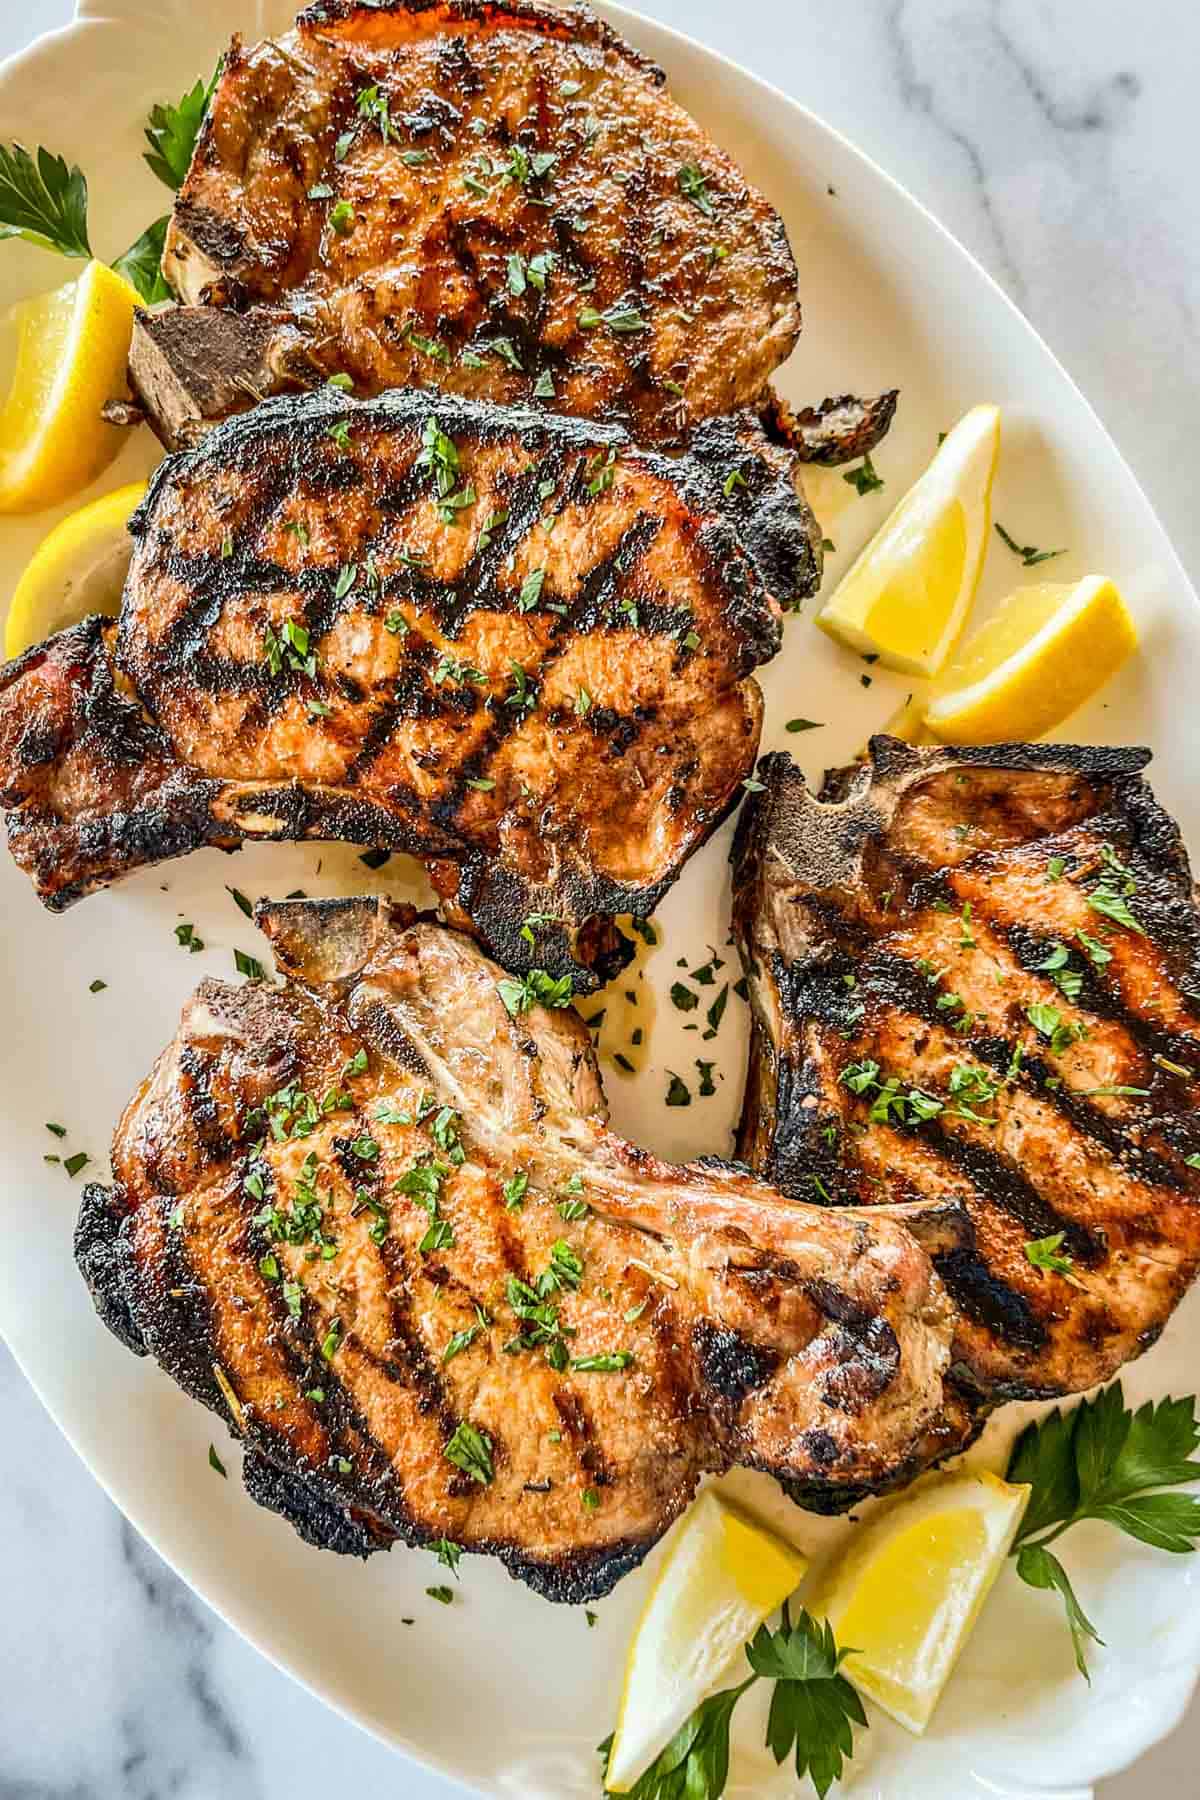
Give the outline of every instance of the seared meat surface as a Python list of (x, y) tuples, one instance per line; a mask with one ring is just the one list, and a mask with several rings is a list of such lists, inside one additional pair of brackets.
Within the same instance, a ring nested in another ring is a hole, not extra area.
[(331, 0), (302, 12), (293, 31), (248, 49), (233, 40), (168, 231), (163, 271), (183, 301), (274, 310), (270, 344), (254, 353), (284, 380), (346, 372), (361, 393), (422, 384), (497, 402), (541, 402), (558, 411), (623, 423), (639, 443), (683, 444), (694, 421), (739, 410), (762, 397), (770, 374), (790, 353), (800, 327), (795, 268), (781, 218), (665, 90), (663, 73), (585, 8), (523, 0), (394, 0), (383, 6)]
[[(362, 403), (330, 391), (266, 403), (161, 466), (132, 527), (137, 543), (118, 624), (90, 619), (0, 670), (0, 791), (12, 853), (56, 909), (137, 866), (211, 843), (231, 849), (245, 839), (344, 838), (456, 864), (454, 896), (508, 963), (570, 969), (574, 932), (595, 914), (646, 914), (735, 800), (756, 756), (762, 700), (749, 672), (778, 648), (780, 619), (700, 464), (634, 450), (621, 432), (539, 414), (401, 392)], [(535, 956), (520, 929), (528, 914), (544, 914)]]
[(287, 980), (283, 988), (204, 981), (115, 1134), (113, 1188), (86, 1191), (76, 1253), (106, 1322), (232, 1423), (245, 1440), (248, 1488), (317, 1543), (364, 1553), (398, 1538), (494, 1554), (551, 1599), (596, 1598), (639, 1561), (693, 1495), (700, 1473), (745, 1463), (834, 1498), (897, 1482), (962, 1441), (967, 1417), (946, 1382), (952, 1315), (924, 1250), (893, 1219), (797, 1207), (730, 1165), (669, 1166), (611, 1133), (586, 1029), (573, 1010), (520, 1009), (513, 983), (465, 937), (375, 900), (267, 904), (258, 911)]
[(753, 1042), (739, 1153), (786, 1194), (831, 1205), (957, 1200), (970, 1212), (976, 1239), (934, 1257), (959, 1316), (954, 1351), (987, 1397), (1052, 1396), (1088, 1389), (1155, 1342), (1197, 1270), (1200, 1242), (1200, 924), (1181, 838), (1140, 774), (1149, 752), (1047, 745), (916, 749), (879, 736), (865, 766), (843, 772), (815, 799), (789, 757), (773, 754), (759, 768), (767, 789), (746, 805), (735, 846), (735, 930), (752, 986)]

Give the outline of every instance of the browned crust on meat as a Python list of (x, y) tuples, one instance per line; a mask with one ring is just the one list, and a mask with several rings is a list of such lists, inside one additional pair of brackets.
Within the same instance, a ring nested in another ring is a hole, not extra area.
[[(362, 1554), (398, 1538), (426, 1545), (442, 1539), (494, 1556), (548, 1597), (575, 1602), (599, 1596), (643, 1556), (691, 1498), (700, 1475), (741, 1462), (776, 1475), (826, 1506), (893, 1483), (961, 1445), (971, 1423), (947, 1381), (951, 1313), (926, 1255), (894, 1220), (800, 1209), (732, 1166), (669, 1165), (611, 1133), (587, 1030), (573, 1010), (510, 1013), (498, 987), (502, 972), (465, 939), (406, 910), (363, 899), (261, 907), (287, 985), (202, 983), (170, 1045), (128, 1108), (113, 1141), (114, 1187), (85, 1193), (76, 1253), (105, 1321), (135, 1350), (151, 1352), (188, 1392), (226, 1417), (248, 1446), (247, 1486), (315, 1543)], [(487, 1435), (491, 1480), (474, 1480), (445, 1451), (463, 1424)], [(433, 1210), (406, 1176), (433, 1168), (439, 1193)], [(533, 1289), (551, 1309), (536, 1320), (517, 1306)], [(528, 1186), (515, 1200), (505, 1187), (520, 1170)]]
[[(583, 7), (444, 3), (310, 7), (287, 37), (250, 47), (232, 43), (168, 231), (163, 271), (184, 300), (290, 307), (314, 364), (352, 376), (362, 394), (417, 382), (500, 402), (534, 403), (626, 424), (641, 443), (683, 444), (694, 421), (756, 403), (800, 331), (795, 267), (780, 217), (664, 89), (662, 72)], [(374, 88), (388, 101), (388, 130), (358, 111), (357, 95)], [(521, 283), (511, 272), (511, 258), (550, 258), (549, 276)], [(554, 159), (541, 173), (505, 174), (510, 156)]]
[[(403, 392), (365, 403), (329, 392), (266, 403), (160, 467), (132, 528), (138, 541), (118, 626), (94, 618), (35, 649), (0, 673), (0, 803), (8, 809), (9, 846), (47, 904), (59, 908), (129, 869), (209, 843), (336, 837), (460, 863), (458, 900), (511, 965), (529, 959), (520, 923), (532, 911), (561, 921), (539, 944), (539, 956), (572, 967), (571, 937), (593, 914), (647, 913), (736, 799), (756, 753), (762, 701), (748, 674), (778, 646), (779, 614), (721, 512), (719, 487), (702, 463), (636, 451), (620, 431), (440, 397), (436, 417), (459, 459), (451, 496), (440, 496), (423, 437), (436, 414), (430, 396)], [(308, 633), (304, 656), (287, 647), (290, 628)]]
[[(786, 1192), (832, 1204), (958, 1198), (975, 1222), (975, 1246), (934, 1257), (960, 1314), (955, 1352), (989, 1396), (1051, 1396), (1091, 1388), (1156, 1341), (1200, 1264), (1200, 1126), (1200, 921), (1180, 833), (1141, 777), (1148, 751), (1047, 745), (916, 749), (885, 737), (872, 739), (869, 763), (834, 774), (817, 800), (787, 756), (765, 757), (759, 772), (767, 787), (742, 814), (735, 851), (735, 932), (750, 976), (754, 1025), (739, 1152)], [(893, 1076), (943, 1106), (933, 1118), (879, 1105), (879, 1085)], [(1058, 1236), (1074, 1267), (1067, 1275), (1033, 1267), (1025, 1245)], [(1140, 932), (1105, 915), (1105, 885), (1130, 907)], [(875, 1062), (877, 1080), (857, 1095), (844, 1073)]]

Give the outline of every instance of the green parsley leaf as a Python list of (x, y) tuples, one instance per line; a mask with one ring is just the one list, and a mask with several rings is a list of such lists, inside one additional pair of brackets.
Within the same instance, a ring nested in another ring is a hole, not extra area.
[(787, 721), (785, 728), (789, 733), (798, 733), (814, 729), (824, 728), (822, 723), (802, 718), (798, 718)]
[(1011, 552), (1020, 558), (1023, 566), (1030, 567), (1065, 554), (1063, 549), (1044, 551), (1030, 545), (1020, 546), (999, 522), (995, 522), (995, 531)]
[(236, 947), (234, 953), (235, 967), (238, 973), (254, 981), (260, 981), (265, 979), (266, 972), (261, 962)]
[(442, 1604), (449, 1605), (453, 1603), (454, 1596), (453, 1591), (449, 1586), (442, 1585), (428, 1587), (425, 1591), (427, 1596)]
[(690, 1106), (692, 1099), (690, 1091), (679, 1075), (672, 1071), (668, 1070), (670, 1080), (665, 1102), (667, 1106), (676, 1107)]
[(69, 257), (89, 258), (92, 253), (88, 239), (87, 220), (88, 197), (86, 180), (78, 166), (69, 168), (63, 159), (40, 147), (34, 157), (21, 145), (15, 142), (10, 146), (0, 145), (0, 240), (16, 236)]
[(572, 1359), (570, 1365), (572, 1371), (585, 1372), (620, 1372), (632, 1365), (635, 1359), (633, 1353), (627, 1349), (614, 1352), (596, 1354)]
[(1200, 1538), (1200, 1498), (1152, 1491), (1193, 1482), (1200, 1477), (1200, 1463), (1193, 1458), (1200, 1441), (1195, 1398), (1148, 1402), (1134, 1412), (1127, 1408), (1119, 1381), (1065, 1415), (1058, 1409), (1026, 1427), (1014, 1445), (1007, 1472), (1009, 1482), (1028, 1482), (1034, 1490), (1013, 1546), (1018, 1574), (1032, 1586), (1057, 1588), (1063, 1595), (1081, 1673), (1087, 1674), (1083, 1639), (1096, 1636), (1074, 1596), (1062, 1565), (1046, 1554), (1046, 1545), (1086, 1518), (1106, 1522), (1149, 1546), (1177, 1554), (1194, 1551)]
[(233, 899), (235, 903), (246, 918), (253, 920), (253, 906), (245, 894), (233, 887), (227, 886), (226, 890)]
[(1025, 1544), (1017, 1552), (1017, 1574), (1026, 1584), (1039, 1589), (1056, 1589), (1063, 1596), (1078, 1672), (1090, 1682), (1086, 1659), (1087, 1639), (1103, 1647), (1103, 1641), (1079, 1604), (1065, 1569), (1059, 1559), (1040, 1544)]
[(208, 1450), (208, 1465), (224, 1478), (227, 1478), (227, 1472), (211, 1441)]
[[(753, 1684), (753, 1676), (738, 1687), (717, 1693), (698, 1707), (629, 1791), (629, 1800), (719, 1800), (727, 1785), (730, 1757), (729, 1735), (732, 1713), (743, 1693)], [(611, 1736), (599, 1748), (606, 1772), (612, 1741)]]
[(677, 179), (680, 192), (696, 206), (708, 218), (714, 217), (714, 207), (707, 189), (706, 179), (697, 165), (693, 163), (686, 163), (679, 168)]
[(492, 1441), (488, 1435), (466, 1420), (461, 1420), (443, 1448), (444, 1457), (481, 1485), (488, 1485), (495, 1479), (492, 1458)]
[(504, 1183), (502, 1191), (507, 1211), (514, 1211), (523, 1203), (528, 1189), (529, 1179), (527, 1172), (520, 1169)]
[(695, 1010), (699, 1005), (699, 997), (696, 993), (681, 982), (675, 981), (670, 990), (670, 997), (672, 1002), (677, 1009), (684, 1012)]
[(537, 568), (528, 573), (522, 582), (517, 601), (518, 610), (524, 614), (537, 606), (541, 595), (545, 577), (545, 568)]
[(572, 976), (568, 974), (556, 980), (543, 969), (533, 968), (522, 979), (504, 978), (497, 983), (497, 989), (508, 1013), (515, 1018), (530, 1011), (535, 1004), (551, 1008), (564, 1008), (571, 1004), (574, 988)]
[(149, 306), (174, 297), (161, 272), (161, 263), (169, 217), (164, 215), (152, 223), (112, 264), (113, 269), (134, 287), (144, 302)]
[(77, 1152), (65, 1158), (62, 1166), (70, 1178), (74, 1178), (91, 1159), (86, 1152)]
[(1022, 1247), (1029, 1264), (1041, 1273), (1055, 1273), (1069, 1278), (1073, 1276), (1074, 1260), (1071, 1255), (1062, 1253), (1061, 1248), (1065, 1238), (1065, 1231), (1059, 1231), (1042, 1239), (1026, 1241)]
[(840, 1671), (841, 1662), (850, 1651), (837, 1646), (830, 1624), (817, 1624), (804, 1609), (793, 1627), (785, 1605), (782, 1624), (774, 1634), (762, 1625), (745, 1652), (755, 1674), (775, 1681), (767, 1728), (767, 1744), (779, 1765), (793, 1752), (797, 1779), (809, 1775), (821, 1800), (841, 1777), (845, 1759), (853, 1755), (853, 1726), (866, 1727), (868, 1722), (860, 1698)]
[(854, 487), (860, 497), (883, 488), (885, 484), (878, 475), (869, 454), (864, 456), (862, 463), (844, 472), (842, 478), (846, 482)]
[(208, 83), (201, 79), (175, 104), (156, 104), (151, 109), (144, 135), (150, 147), (142, 156), (153, 173), (169, 188), (176, 190), (183, 185), (192, 159), (195, 145), (223, 64), (219, 60)]

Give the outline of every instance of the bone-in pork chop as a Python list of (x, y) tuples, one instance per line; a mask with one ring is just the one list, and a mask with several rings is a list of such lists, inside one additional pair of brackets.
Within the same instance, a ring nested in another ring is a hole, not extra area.
[(1091, 1388), (1156, 1341), (1200, 1263), (1200, 920), (1180, 834), (1141, 778), (1147, 751), (1047, 745), (918, 750), (884, 737), (872, 739), (870, 763), (836, 776), (818, 799), (786, 755), (763, 759), (764, 788), (742, 813), (735, 853), (735, 928), (751, 982), (754, 1038), (739, 1153), (786, 1193), (828, 1206), (957, 1199), (972, 1216), (976, 1240), (934, 1258), (959, 1315), (954, 1352), (988, 1397), (1060, 1395)]
[[(749, 673), (778, 648), (780, 618), (701, 465), (633, 449), (623, 433), (577, 421), (408, 392), (362, 403), (331, 391), (267, 402), (161, 466), (132, 525), (137, 542), (118, 624), (93, 617), (0, 670), (0, 792), (11, 851), (55, 909), (138, 866), (209, 844), (232, 848), (245, 839), (341, 838), (411, 852), (458, 868), (452, 896), (511, 965), (572, 968), (575, 931), (594, 915), (646, 914), (737, 797), (756, 755), (762, 699)], [(522, 921), (540, 915), (535, 954)]]
[[(781, 218), (665, 89), (663, 73), (587, 9), (528, 0), (394, 0), (383, 6), (326, 1), (310, 7), (283, 38), (229, 49), (168, 231), (163, 270), (181, 300), (228, 308), (246, 322), (247, 354), (263, 382), (345, 373), (363, 393), (424, 384), (494, 402), (533, 404), (625, 425), (639, 443), (685, 444), (693, 423), (759, 402), (773, 370), (788, 357), (801, 326), (794, 264)], [(204, 318), (172, 322), (166, 360), (188, 364), (184, 385), (206, 373), (189, 365), (186, 335), (204, 331)], [(237, 326), (230, 324), (219, 360), (238, 364)]]
[(551, 1599), (581, 1601), (601, 1594), (638, 1562), (687, 1503), (702, 1472), (749, 1464), (833, 1502), (901, 1481), (960, 1443), (970, 1422), (948, 1381), (952, 1313), (923, 1248), (894, 1218), (796, 1206), (732, 1165), (668, 1165), (611, 1133), (586, 1028), (573, 1010), (547, 1010), (459, 934), (368, 899), (260, 907), (287, 985), (203, 983), (115, 1134), (113, 1187), (86, 1190), (76, 1254), (105, 1320), (136, 1350), (153, 1354), (187, 1391), (229, 1418), (244, 1440), (247, 1487), (318, 1545), (363, 1553), (399, 1538), (493, 1554)]

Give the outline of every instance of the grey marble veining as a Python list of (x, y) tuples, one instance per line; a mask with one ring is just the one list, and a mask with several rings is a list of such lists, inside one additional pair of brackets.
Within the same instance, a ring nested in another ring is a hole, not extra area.
[[(1190, 0), (750, 0), (641, 0), (642, 9), (747, 64), (812, 107), (896, 174), (966, 243), (1036, 324), (1090, 397), (1146, 486), (1194, 577), (1200, 574), (1200, 511), (1194, 503), (1194, 421), (1200, 408), (1200, 210), (1195, 187), (1196, 71), (1200, 64), (1200, 9)], [(0, 1800), (324, 1800), (328, 1794), (446, 1800), (463, 1792), (382, 1749), (272, 1669), (186, 1590), (124, 1522), (61, 1439), (3, 1349), (0, 1353), (0, 1539), (4, 1552), (0, 1641)], [(1200, 1712), (1130, 1774), (1101, 1785), (1101, 1800), (1182, 1799), (1196, 1791)], [(0, 1), (0, 54), (68, 17), (68, 0)]]

